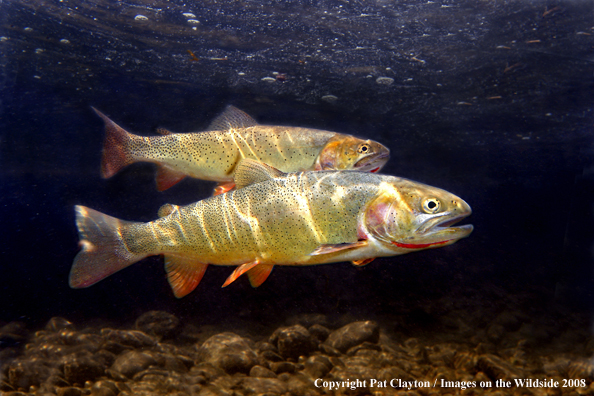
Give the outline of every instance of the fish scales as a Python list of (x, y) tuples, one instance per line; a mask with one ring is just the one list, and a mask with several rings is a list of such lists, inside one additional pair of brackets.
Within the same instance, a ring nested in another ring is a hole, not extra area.
[(324, 146), (336, 133), (317, 130), (314, 134), (311, 130), (295, 127), (276, 127), (256, 126), (239, 130), (219, 131), (207, 131), (196, 134), (176, 134), (152, 137), (148, 140), (144, 137), (133, 142), (129, 147), (134, 159), (155, 162), (164, 162), (192, 177), (205, 180), (222, 181), (232, 180), (231, 174), (240, 158), (248, 158), (267, 163), (277, 164), (278, 169), (285, 172), (296, 170), (313, 169), (319, 153)]
[(274, 265), (308, 265), (348, 261), (358, 266), (365, 265), (377, 257), (392, 256), (451, 244), (469, 235), (473, 229), (471, 225), (451, 226), (471, 213), (471, 207), (460, 198), (446, 191), (402, 178), (361, 172), (339, 171), (305, 172), (285, 174), (262, 163), (248, 159), (241, 162), (234, 173), (238, 189), (186, 206), (164, 205), (159, 211), (160, 219), (147, 223), (123, 221), (82, 206), (76, 206), (76, 220), (82, 249), (75, 258), (70, 276), (70, 285), (75, 288), (86, 287), (150, 255), (164, 254), (169, 283), (177, 297), (183, 297), (195, 289), (209, 264), (237, 266), (223, 286), (229, 285), (245, 272), (254, 288), (265, 282)]
[(105, 179), (111, 177), (124, 167), (136, 162), (151, 162), (157, 164), (157, 189), (162, 190), (170, 188), (186, 176), (222, 183), (214, 192), (221, 193), (233, 188), (233, 173), (239, 161), (246, 158), (264, 162), (284, 172), (343, 169), (376, 172), (382, 168), (389, 158), (389, 149), (371, 140), (363, 140), (352, 136), (330, 131), (298, 127), (261, 125), (246, 114), (231, 106), (212, 123), (210, 130), (193, 133), (173, 133), (160, 129), (162, 136), (143, 137), (129, 133), (95, 109), (98, 115), (104, 120), (106, 133), (100, 172)]
[(307, 255), (321, 244), (333, 244), (357, 241), (357, 214), (368, 198), (377, 192), (378, 182), (373, 180), (366, 181), (361, 187), (361, 175), (354, 178), (345, 173), (325, 174), (308, 173), (291, 175), (274, 183), (260, 183), (179, 208), (176, 213), (149, 223), (134, 223), (127, 229), (122, 229), (122, 234), (130, 251), (139, 254), (171, 253), (195, 256), (204, 262), (221, 265), (236, 265), (250, 261), (258, 260), (262, 263), (316, 263), (320, 258)]

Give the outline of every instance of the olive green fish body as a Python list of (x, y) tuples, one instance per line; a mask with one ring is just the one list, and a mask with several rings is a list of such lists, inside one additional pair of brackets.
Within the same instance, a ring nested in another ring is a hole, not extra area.
[[(376, 195), (379, 184), (377, 177), (367, 181), (364, 173), (354, 177), (340, 172), (324, 173), (309, 172), (295, 174), (266, 183), (255, 184), (186, 206), (180, 207), (167, 216), (150, 223), (139, 225), (122, 233), (130, 252), (141, 254), (177, 254), (191, 256), (203, 262), (218, 265), (237, 265), (256, 260), (263, 264), (306, 265), (328, 262), (329, 257), (311, 256), (312, 251), (322, 245), (358, 242), (358, 214), (372, 196)], [(342, 261), (337, 253), (334, 261)], [(355, 179), (356, 185), (351, 184), (351, 179)]]
[(398, 255), (418, 250), (448, 245), (470, 234), (472, 226), (450, 227), (455, 222), (471, 213), (470, 207), (461, 199), (446, 191), (404, 179), (371, 173), (340, 171), (306, 172), (286, 174), (256, 161), (243, 160), (235, 171), (236, 190), (185, 206), (166, 205), (159, 211), (160, 219), (147, 223), (125, 222), (81, 206), (77, 207), (77, 219), (82, 249), (75, 259), (70, 278), (71, 287), (87, 287), (147, 256), (164, 254), (169, 281), (177, 297), (182, 297), (196, 288), (208, 264), (238, 266), (224, 285), (232, 282), (246, 272), (253, 286), (258, 286), (267, 278), (274, 265), (308, 265), (347, 261), (362, 266), (377, 257)]
[(319, 154), (327, 143), (338, 134), (333, 132), (295, 127), (282, 127), (255, 126), (246, 128), (234, 129), (226, 131), (208, 131), (197, 133), (173, 134), (148, 138), (138, 137), (130, 142), (127, 149), (133, 161), (146, 161), (165, 165), (193, 178), (223, 182), (233, 180), (233, 171), (240, 160), (247, 158), (270, 164), (283, 171), (288, 172), (298, 170), (314, 169)]
[(135, 162), (152, 162), (158, 165), (157, 184), (158, 190), (164, 190), (174, 185), (186, 176), (220, 182), (232, 182), (234, 169), (242, 158), (260, 161), (286, 172), (310, 170), (344, 169), (377, 172), (389, 159), (389, 150), (382, 145), (376, 142), (334, 132), (307, 128), (259, 125), (245, 113), (233, 107), (229, 107), (223, 114), (216, 119), (207, 131), (195, 133), (173, 133), (164, 131), (162, 136), (145, 137), (130, 134), (101, 113), (95, 110), (105, 123), (106, 131), (101, 169), (103, 178), (111, 177), (124, 167)]

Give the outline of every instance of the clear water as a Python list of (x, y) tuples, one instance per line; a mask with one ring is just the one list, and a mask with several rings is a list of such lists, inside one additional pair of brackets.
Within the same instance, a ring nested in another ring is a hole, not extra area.
[[(345, 318), (378, 320), (385, 330), (399, 337), (481, 339), (502, 313), (516, 319), (504, 332), (527, 339), (540, 354), (566, 353), (582, 357), (590, 355), (593, 299), (594, 97), (594, 13), (591, 1), (289, 1), (285, 2), (48, 1), (0, 1), (0, 258), (0, 325), (19, 320), (32, 330), (44, 325), (50, 317), (61, 316), (83, 326), (98, 319), (123, 327), (148, 310), (165, 310), (185, 321), (236, 331), (261, 324), (272, 328), (300, 314), (321, 314), (331, 323), (344, 323)], [(176, 131), (201, 131), (227, 104), (234, 104), (264, 124), (280, 124), (328, 129), (375, 139), (392, 149), (392, 159), (382, 171), (444, 188), (464, 198), (473, 207), (474, 234), (452, 246), (398, 257), (379, 259), (360, 269), (346, 263), (300, 268), (277, 268), (263, 286), (253, 290), (244, 278), (227, 288), (219, 288), (231, 270), (224, 267), (210, 268), (196, 291), (182, 300), (174, 299), (166, 281), (160, 257), (152, 257), (85, 290), (68, 288), (68, 271), (78, 250), (73, 205), (82, 204), (124, 219), (150, 221), (163, 203), (187, 204), (209, 196), (213, 184), (189, 179), (161, 194), (155, 190), (153, 165), (135, 164), (108, 181), (99, 177), (103, 124), (90, 108), (96, 107), (133, 132), (151, 134), (160, 126)], [(463, 336), (457, 318), (469, 325)]]

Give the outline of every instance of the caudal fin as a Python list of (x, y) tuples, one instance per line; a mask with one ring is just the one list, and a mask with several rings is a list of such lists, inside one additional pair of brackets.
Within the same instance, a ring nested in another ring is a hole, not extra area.
[(129, 151), (129, 146), (132, 140), (138, 137), (126, 131), (94, 107), (93, 108), (97, 115), (102, 118), (105, 124), (105, 137), (101, 165), (101, 174), (103, 178), (109, 178), (116, 174), (123, 168), (135, 162)]
[(69, 283), (72, 288), (83, 288), (88, 287), (116, 272), (148, 256), (147, 254), (136, 254), (128, 251), (122, 237), (122, 232), (132, 223), (115, 218), (83, 206), (75, 206), (76, 216), (76, 223), (79, 233), (81, 250), (74, 259), (69, 278)]

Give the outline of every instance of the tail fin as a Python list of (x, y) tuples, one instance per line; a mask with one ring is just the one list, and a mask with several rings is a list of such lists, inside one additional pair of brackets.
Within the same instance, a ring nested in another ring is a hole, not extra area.
[(69, 278), (69, 283), (72, 288), (83, 288), (88, 287), (116, 272), (148, 256), (148, 254), (136, 254), (128, 251), (122, 237), (122, 233), (132, 222), (123, 221), (83, 206), (75, 206), (76, 216), (76, 222), (79, 232), (81, 250), (74, 259)]
[(131, 155), (128, 148), (130, 143), (136, 136), (126, 131), (98, 110), (93, 108), (97, 115), (102, 118), (105, 124), (105, 136), (101, 166), (101, 174), (103, 178), (109, 178), (116, 174), (123, 168), (135, 162)]

